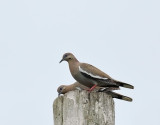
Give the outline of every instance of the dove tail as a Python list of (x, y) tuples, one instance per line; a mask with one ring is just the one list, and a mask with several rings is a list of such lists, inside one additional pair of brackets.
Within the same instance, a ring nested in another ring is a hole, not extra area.
[(129, 84), (118, 81), (115, 81), (115, 83), (119, 86), (127, 88), (134, 89), (134, 86), (133, 86)]
[(117, 98), (118, 99), (127, 101), (132, 102), (132, 98), (119, 94), (115, 92), (109, 91), (105, 92), (113, 97), (111, 98)]

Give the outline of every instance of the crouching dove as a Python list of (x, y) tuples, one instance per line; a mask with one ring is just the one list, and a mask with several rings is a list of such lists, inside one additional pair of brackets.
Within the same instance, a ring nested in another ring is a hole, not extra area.
[[(64, 94), (70, 91), (79, 90), (85, 90), (89, 88), (77, 82), (74, 83), (69, 85), (60, 85), (57, 90), (58, 94), (61, 95), (59, 94)], [(110, 90), (99, 87), (95, 87), (94, 91), (95, 90), (97, 92), (103, 92), (111, 96), (113, 97), (111, 98), (114, 98), (126, 101), (132, 102), (132, 98), (119, 94), (115, 92), (113, 92), (114, 88), (110, 89), (112, 88), (108, 89)]]

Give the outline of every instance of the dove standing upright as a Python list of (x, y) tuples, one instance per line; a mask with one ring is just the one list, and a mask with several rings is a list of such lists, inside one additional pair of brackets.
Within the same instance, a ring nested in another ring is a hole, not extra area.
[(120, 86), (123, 87), (133, 89), (134, 87), (132, 85), (115, 80), (105, 73), (97, 68), (91, 65), (86, 63), (82, 63), (77, 60), (75, 56), (71, 53), (65, 53), (63, 56), (61, 62), (60, 60), (60, 64), (62, 61), (66, 61), (68, 62), (70, 71), (75, 80), (79, 82), (81, 84), (86, 86), (90, 88), (89, 91), (92, 91), (96, 86), (103, 87), (115, 87), (119, 88)]

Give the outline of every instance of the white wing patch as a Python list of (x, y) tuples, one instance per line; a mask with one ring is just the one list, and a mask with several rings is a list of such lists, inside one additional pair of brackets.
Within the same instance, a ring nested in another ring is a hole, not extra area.
[(92, 75), (94, 74), (88, 73), (88, 72), (84, 70), (79, 66), (79, 71), (88, 75), (94, 78), (100, 79), (107, 80), (108, 78), (101, 77), (97, 75)]
[(78, 90), (83, 90), (83, 89), (79, 87), (74, 87)]
[(101, 88), (97, 91), (102, 91), (106, 90), (106, 88)]

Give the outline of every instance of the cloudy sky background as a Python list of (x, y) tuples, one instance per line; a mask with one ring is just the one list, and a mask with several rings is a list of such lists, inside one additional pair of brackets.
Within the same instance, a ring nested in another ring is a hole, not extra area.
[(115, 0), (109, 1), (103, 0), (99, 1), (93, 0), (83, 0), (79, 1), (71, 0), (62, 0), (58, 1), (52, 0), (4, 0), (0, 2), (0, 125), (53, 125), (53, 120), (52, 105), (54, 100), (57, 96), (56, 90), (59, 85), (64, 84), (70, 84), (75, 81), (70, 74), (67, 63), (58, 64), (64, 52), (72, 52), (80, 61), (89, 63), (99, 68), (107, 73), (115, 79), (129, 83), (135, 86), (135, 90), (121, 89), (119, 93), (132, 97), (134, 101), (132, 103), (118, 100), (115, 99), (116, 119), (116, 125), (138, 125), (142, 124), (149, 125), (160, 125), (160, 120), (159, 116), (160, 112), (160, 101), (159, 97), (160, 79), (160, 0), (136, 0), (132, 1), (124, 0)]

